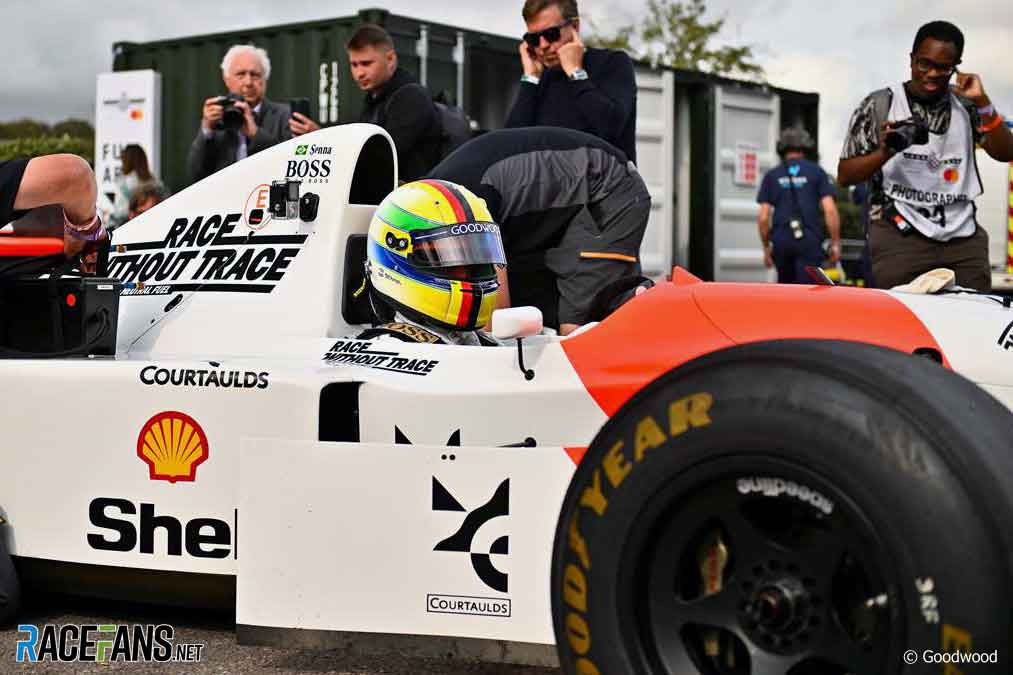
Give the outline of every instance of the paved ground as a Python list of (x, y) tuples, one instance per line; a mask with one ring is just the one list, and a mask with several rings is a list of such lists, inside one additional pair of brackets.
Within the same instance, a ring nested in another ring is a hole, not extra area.
[(559, 675), (556, 669), (412, 658), (398, 655), (382, 656), (358, 656), (342, 650), (285, 649), (237, 645), (232, 620), (224, 615), (73, 598), (65, 596), (52, 596), (37, 599), (22, 611), (18, 624), (169, 624), (175, 627), (175, 643), (205, 643), (202, 661), (198, 664), (113, 663), (95, 664), (84, 663), (64, 664), (56, 663), (24, 664), (16, 662), (16, 642), (26, 636), (13, 626), (0, 631), (0, 672), (18, 672), (103, 673), (125, 670), (135, 673), (164, 672), (168, 670), (191, 673), (243, 673), (266, 672), (327, 673), (345, 675), (376, 675), (380, 674), (445, 675), (464, 673), (471, 675)]

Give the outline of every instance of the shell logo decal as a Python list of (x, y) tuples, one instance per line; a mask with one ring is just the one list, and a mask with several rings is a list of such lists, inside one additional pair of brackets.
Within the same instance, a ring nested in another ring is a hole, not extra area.
[(180, 481), (194, 481), (197, 467), (208, 458), (209, 450), (207, 438), (201, 426), (191, 417), (181, 412), (167, 411), (158, 414), (149, 419), (142, 428), (137, 441), (137, 456), (149, 466), (149, 479), (154, 480), (164, 480), (174, 483)]

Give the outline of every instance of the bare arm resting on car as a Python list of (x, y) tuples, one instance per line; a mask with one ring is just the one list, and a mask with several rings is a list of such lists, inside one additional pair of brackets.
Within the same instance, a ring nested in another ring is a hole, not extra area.
[[(52, 204), (60, 206), (69, 222), (76, 225), (83, 225), (93, 220), (96, 214), (97, 189), (93, 172), (87, 162), (76, 155), (60, 154), (33, 158), (27, 165), (14, 204), (16, 210), (26, 210)], [(64, 236), (64, 252), (68, 257), (78, 254), (87, 242)], [(50, 236), (65, 235), (62, 218), (55, 221), (52, 231), (45, 232)], [(39, 234), (39, 232), (24, 232), (21, 226), (15, 225), (15, 234)]]

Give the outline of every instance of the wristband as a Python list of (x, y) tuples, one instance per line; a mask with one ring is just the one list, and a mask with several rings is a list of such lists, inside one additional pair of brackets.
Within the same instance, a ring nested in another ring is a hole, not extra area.
[(991, 121), (983, 124), (978, 129), (979, 133), (985, 134), (989, 133), (1003, 124), (1003, 120), (1002, 116), (995, 112)]
[(64, 233), (66, 237), (82, 241), (96, 241), (102, 238), (105, 232), (98, 214), (86, 224), (82, 225), (75, 225), (71, 223), (64, 212)]
[(990, 103), (982, 107), (978, 107), (977, 110), (980, 116), (985, 117), (991, 115), (995, 113), (995, 109), (993, 104)]
[(536, 86), (540, 83), (540, 78), (532, 75), (524, 74), (520, 79), (521, 83), (525, 82)]

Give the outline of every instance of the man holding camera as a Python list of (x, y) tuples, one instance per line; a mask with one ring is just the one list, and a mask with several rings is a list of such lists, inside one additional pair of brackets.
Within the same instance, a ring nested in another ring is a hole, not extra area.
[(265, 94), (271, 68), (270, 60), (265, 50), (248, 45), (234, 45), (226, 53), (221, 65), (224, 83), (228, 91), (227, 96), (216, 96), (206, 99), (203, 105), (201, 127), (190, 148), (188, 163), (191, 179), (195, 182), (252, 154), (298, 135), (318, 129), (318, 125), (305, 115), (291, 111), (289, 107), (266, 99)]
[(974, 200), (983, 193), (976, 165), (975, 146), (979, 143), (992, 158), (1004, 162), (1013, 161), (1013, 137), (987, 96), (979, 75), (958, 71), (965, 40), (959, 28), (945, 21), (933, 21), (918, 29), (910, 56), (911, 80), (870, 94), (859, 106), (852, 117), (838, 169), (838, 180), (843, 186), (869, 181), (869, 240), (874, 278), (880, 287), (888, 288), (909, 282), (934, 267), (952, 268), (958, 285), (983, 291), (991, 289), (987, 234), (976, 222)]
[(840, 220), (834, 199), (835, 189), (828, 177), (819, 165), (805, 158), (805, 153), (813, 150), (814, 144), (808, 132), (800, 128), (788, 128), (782, 131), (777, 147), (782, 163), (769, 171), (763, 178), (757, 200), (760, 205), (758, 228), (764, 251), (764, 264), (769, 268), (776, 265), (779, 283), (813, 283), (805, 268), (809, 266), (820, 267), (824, 257), (823, 246), (824, 230), (819, 217), (821, 208), (830, 237), (830, 248), (828, 252), (831, 262), (838, 262), (840, 255)]

